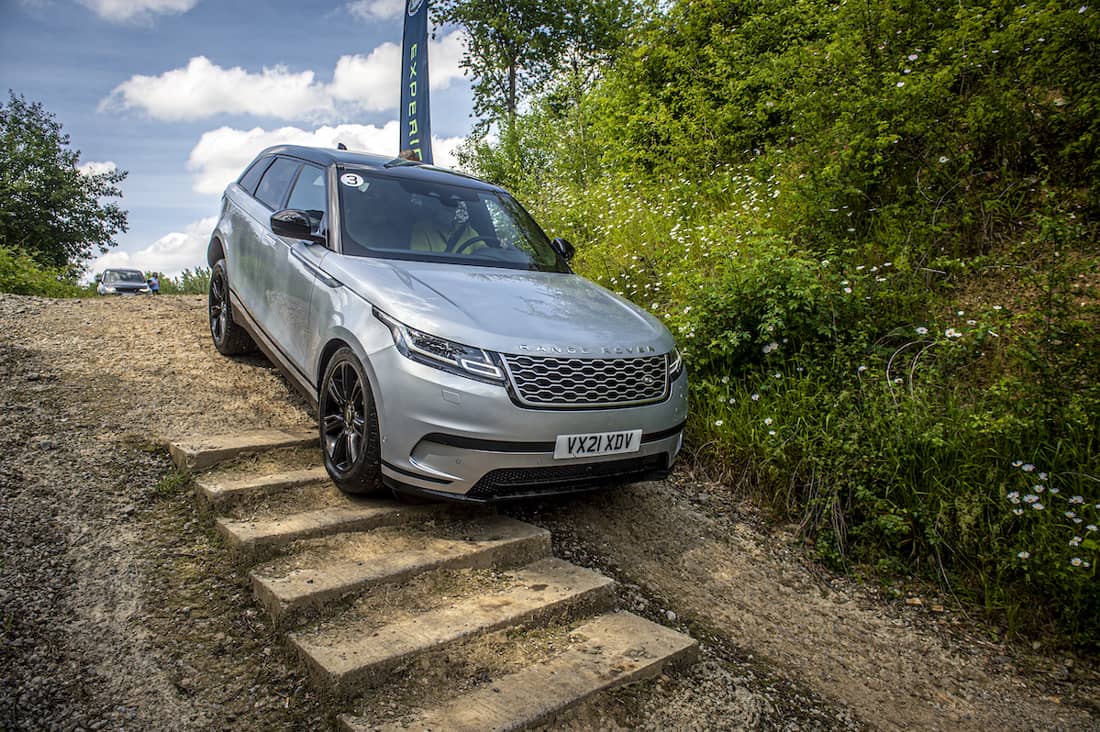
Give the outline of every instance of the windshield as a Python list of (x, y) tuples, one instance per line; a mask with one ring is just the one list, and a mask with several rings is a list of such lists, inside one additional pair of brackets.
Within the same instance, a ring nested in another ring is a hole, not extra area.
[(515, 200), (506, 194), (432, 182), (401, 180), (375, 175), (367, 171), (340, 168), (339, 196), (342, 225), (342, 250), (347, 255), (432, 261), (527, 270), (562, 272), (569, 271), (540, 228)]
[(145, 283), (144, 275), (138, 271), (117, 271), (107, 270), (102, 277), (105, 284), (117, 284), (124, 283), (128, 284)]

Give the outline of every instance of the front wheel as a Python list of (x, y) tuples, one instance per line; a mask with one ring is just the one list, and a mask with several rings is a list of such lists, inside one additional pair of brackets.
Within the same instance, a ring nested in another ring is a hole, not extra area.
[(376, 408), (370, 386), (362, 366), (352, 350), (346, 347), (337, 351), (329, 362), (323, 378), (318, 403), (320, 439), (327, 473), (344, 493), (367, 495), (380, 495), (387, 492), (382, 480), (378, 421)]

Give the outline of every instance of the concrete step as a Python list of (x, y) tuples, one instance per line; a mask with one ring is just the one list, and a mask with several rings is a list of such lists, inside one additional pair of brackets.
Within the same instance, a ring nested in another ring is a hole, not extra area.
[(461, 524), (465, 528), (457, 534), (443, 526), (427, 529), (407, 527), (333, 537), (314, 547), (304, 547), (301, 553), (254, 569), (250, 574), (255, 594), (277, 623), (287, 623), (294, 614), (309, 608), (319, 608), (344, 596), (362, 591), (374, 584), (402, 581), (423, 572), (447, 568), (479, 568), (519, 566), (547, 556), (550, 550), (549, 531), (510, 518), (497, 516)]
[(438, 512), (443, 507), (432, 505), (409, 506), (392, 499), (355, 499), (335, 494), (330, 498), (335, 504), (309, 510), (269, 517), (242, 520), (225, 517), (216, 518), (217, 529), (231, 549), (242, 555), (253, 556), (261, 549), (282, 546), (299, 540), (351, 531), (360, 531), (398, 524)]
[(697, 655), (697, 642), (690, 637), (628, 613), (614, 613), (602, 616), (576, 629), (570, 638), (575, 641), (568, 650), (544, 663), (505, 676), (400, 723), (381, 724), (362, 717), (343, 715), (339, 718), (340, 727), (347, 732), (414, 730), (446, 730), (450, 732), (509, 732), (534, 726), (602, 691), (655, 676), (669, 663), (689, 663)]
[(321, 688), (343, 695), (379, 683), (398, 665), (416, 655), (435, 650), (466, 638), (510, 627), (546, 622), (553, 617), (573, 616), (608, 610), (614, 603), (613, 580), (559, 559), (545, 559), (510, 573), (509, 586), (498, 592), (477, 595), (376, 628), (371, 617), (340, 618), (318, 630), (289, 634), (289, 640), (305, 660), (315, 680)]
[(195, 480), (195, 490), (197, 495), (215, 508), (225, 508), (251, 499), (258, 498), (312, 484), (326, 482), (330, 480), (325, 467), (315, 467), (306, 469), (278, 472), (263, 476), (228, 479), (211, 476), (201, 476)]
[(207, 469), (219, 463), (234, 459), (243, 455), (290, 447), (318, 445), (318, 435), (316, 430), (266, 430), (244, 431), (230, 434), (186, 439), (169, 443), (170, 454), (177, 467), (183, 472), (195, 472)]

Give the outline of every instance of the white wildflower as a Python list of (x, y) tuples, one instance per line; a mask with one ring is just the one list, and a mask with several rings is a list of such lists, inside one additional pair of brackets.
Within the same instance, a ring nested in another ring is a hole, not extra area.
[(1028, 494), (1023, 496), (1022, 500), (1026, 503), (1034, 503), (1038, 501), (1039, 497), (1033, 494)]
[(1083, 565), (1083, 560), (1078, 557), (1074, 557), (1070, 560), (1070, 564), (1075, 567), (1079, 567)]
[(1030, 557), (1030, 553), (1027, 551), (1022, 551), (1018, 552), (1017, 557), (1022, 560), (1026, 560)]
[(949, 338), (959, 338), (963, 334), (953, 328), (948, 328), (945, 332), (945, 336)]
[(766, 418), (765, 417), (764, 423), (767, 427), (768, 426), (772, 425), (774, 420), (770, 417)]
[(1075, 495), (1070, 498), (1068, 502), (1071, 504), (1084, 505), (1084, 498), (1079, 495)]
[(1043, 510), (1045, 506), (1041, 503), (1037, 502), (1032, 504), (1032, 508), (1036, 510)]
[(1021, 471), (1029, 473), (1034, 471), (1035, 467), (1033, 464), (1025, 464), (1021, 467)]
[(755, 402), (755, 401), (759, 401), (760, 397), (760, 393), (753, 393), (750, 398)]
[(723, 420), (719, 419), (714, 422), (714, 426), (719, 427), (723, 426), (724, 422)]

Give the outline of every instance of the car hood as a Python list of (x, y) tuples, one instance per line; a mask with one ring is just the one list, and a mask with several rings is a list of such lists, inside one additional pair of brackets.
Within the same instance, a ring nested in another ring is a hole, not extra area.
[(632, 303), (575, 274), (540, 272), (426, 262), (328, 256), (323, 264), (335, 278), (380, 309), (412, 327), (459, 342), (501, 352), (591, 355), (665, 353), (675, 347), (672, 337), (660, 321)]

